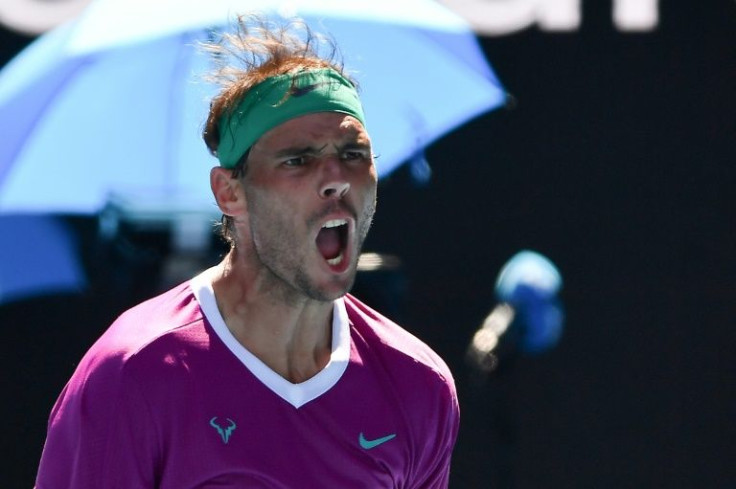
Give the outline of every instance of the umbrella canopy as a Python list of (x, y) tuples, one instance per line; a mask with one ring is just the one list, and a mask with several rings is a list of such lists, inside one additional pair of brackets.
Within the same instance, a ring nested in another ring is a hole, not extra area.
[(227, 29), (237, 14), (260, 11), (272, 18), (298, 16), (315, 30), (333, 36), (343, 54), (346, 68), (360, 84), (368, 130), (372, 136), (379, 176), (387, 175), (432, 142), (466, 121), (504, 103), (505, 93), (482, 54), (474, 34), (463, 20), (432, 0), (306, 1), (210, 0), (94, 0), (79, 18), (40, 37), (0, 71), (0, 129), (4, 138), (0, 150), (0, 212), (29, 211), (37, 212), (96, 213), (113, 198), (172, 212), (215, 212), (207, 174), (216, 161), (208, 152), (200, 136), (210, 98), (216, 90), (200, 77), (211, 68), (211, 60), (195, 46), (212, 35), (212, 29)]
[(81, 292), (86, 286), (86, 280), (73, 237), (62, 221), (53, 216), (37, 214), (25, 215), (9, 214), (0, 216), (0, 249), (2, 253), (0, 260), (0, 304), (16, 300), (62, 292)]

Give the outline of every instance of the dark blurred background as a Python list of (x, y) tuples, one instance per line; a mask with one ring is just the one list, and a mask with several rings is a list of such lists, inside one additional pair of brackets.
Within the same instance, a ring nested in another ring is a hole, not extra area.
[[(430, 146), (426, 155), (434, 174), (427, 185), (418, 185), (403, 168), (380, 183), (379, 208), (366, 250), (398, 256), (402, 262), (400, 299), (386, 305), (401, 322), (440, 352), (455, 373), (464, 417), (452, 475), (452, 488), (666, 487), (671, 488), (736, 488), (736, 269), (734, 232), (736, 200), (736, 1), (661, 1), (657, 30), (639, 33), (621, 32), (611, 22), (611, 2), (583, 2), (582, 22), (578, 30), (565, 33), (540, 31), (535, 27), (499, 37), (481, 37), (484, 52), (516, 103), (482, 116)], [(99, 244), (93, 218), (68, 218), (83, 247), (90, 287), (87, 293), (38, 298), (1, 305), (4, 410), (2, 487), (31, 487), (42, 447), (49, 410), (82, 353), (120, 311), (161, 288), (168, 236), (130, 234), (130, 243)], [(545, 353), (508, 359), (482, 383), (471, 383), (463, 351), (494, 304), (494, 281), (502, 265), (520, 249), (534, 249), (556, 263), (564, 279), (565, 330), (558, 346)], [(31, 37), (0, 28), (0, 66), (27, 44)], [(363, 274), (357, 290), (371, 283)], [(370, 297), (380, 310), (381, 296)]]

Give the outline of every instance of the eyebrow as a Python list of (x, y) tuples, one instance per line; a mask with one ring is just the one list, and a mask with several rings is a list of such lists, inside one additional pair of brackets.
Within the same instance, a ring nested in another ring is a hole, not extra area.
[(326, 144), (320, 148), (316, 148), (312, 146), (293, 146), (284, 148), (275, 152), (274, 155), (277, 158), (281, 158), (290, 156), (316, 155), (322, 152), (327, 145)]
[(344, 144), (337, 149), (341, 152), (348, 150), (370, 150), (372, 146), (368, 143), (358, 141), (355, 141)]
[[(321, 154), (328, 145), (326, 144), (318, 148), (311, 146), (295, 146), (284, 148), (275, 152), (273, 157), (280, 158), (294, 156), (302, 156), (306, 155), (317, 156)], [(370, 144), (357, 141), (352, 141), (336, 147), (338, 154), (348, 150), (363, 150), (367, 151), (371, 148)]]

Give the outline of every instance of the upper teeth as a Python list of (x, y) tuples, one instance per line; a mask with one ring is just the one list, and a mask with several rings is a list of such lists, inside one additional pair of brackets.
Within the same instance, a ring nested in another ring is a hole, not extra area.
[(347, 224), (347, 221), (344, 219), (334, 219), (325, 223), (322, 227), (325, 228), (332, 228), (340, 226)]

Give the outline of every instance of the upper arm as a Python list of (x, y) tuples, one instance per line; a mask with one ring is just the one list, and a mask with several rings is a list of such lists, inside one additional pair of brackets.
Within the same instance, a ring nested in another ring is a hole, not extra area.
[(122, 368), (115, 371), (101, 367), (84, 378), (78, 370), (64, 389), (56, 402), (50, 416), (47, 437), (40, 463), (36, 483), (38, 489), (48, 489), (59, 487), (80, 489), (106, 487), (114, 488), (121, 487), (154, 488), (158, 443), (150, 411), (134, 380), (126, 376)]

